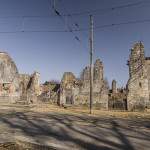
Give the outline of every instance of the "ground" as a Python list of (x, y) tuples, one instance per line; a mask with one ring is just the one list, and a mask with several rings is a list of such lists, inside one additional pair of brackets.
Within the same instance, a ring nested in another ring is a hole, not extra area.
[(0, 107), (0, 143), (11, 142), (17, 141), (25, 145), (31, 146), (40, 146), (32, 149), (42, 149), (41, 146), (46, 145), (45, 149), (75, 150), (139, 150), (150, 150), (150, 143), (149, 145), (150, 138), (150, 112), (143, 112), (139, 113), (133, 112), (114, 112), (94, 110), (92, 115), (88, 115), (88, 109), (70, 108), (65, 109), (63, 108), (59, 108), (55, 106), (43, 105), (29, 107), (27, 106), (10, 106), (4, 105)]

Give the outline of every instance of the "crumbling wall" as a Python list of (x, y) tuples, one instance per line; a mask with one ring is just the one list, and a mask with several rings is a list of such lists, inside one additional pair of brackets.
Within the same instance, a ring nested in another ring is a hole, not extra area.
[(73, 104), (74, 102), (74, 95), (75, 81), (76, 79), (74, 75), (72, 74), (74, 73), (69, 72), (65, 72), (62, 79), (60, 89), (60, 105), (65, 104)]
[(21, 99), (25, 99), (24, 100), (26, 99), (26, 103), (36, 103), (37, 101), (37, 97), (40, 93), (40, 83), (39, 78), (40, 80), (40, 74), (37, 72), (35, 72), (31, 75), (25, 74), (21, 74), (20, 77), (20, 85)]
[[(81, 105), (79, 104), (85, 105), (89, 105), (89, 101), (90, 83), (90, 67), (87, 66), (82, 72), (81, 75), (80, 79), (76, 79), (72, 72), (64, 73), (61, 83), (60, 94), (60, 103), (63, 104), (70, 104)], [(106, 81), (104, 80), (103, 75), (103, 66), (102, 62), (98, 59), (95, 63), (94, 65), (93, 72), (93, 105), (97, 105), (102, 109), (108, 109), (108, 85)]]
[(10, 56), (5, 52), (0, 52), (0, 104), (1, 102), (6, 103), (15, 103), (23, 101), (27, 103), (29, 102), (27, 101), (31, 101), (35, 100), (40, 91), (39, 84), (39, 73), (35, 72), (33, 75), (19, 74), (16, 65)]
[(146, 65), (146, 61), (144, 51), (144, 46), (140, 41), (138, 44), (137, 42), (131, 50), (131, 52), (130, 57), (128, 62), (129, 68), (129, 79), (127, 84), (128, 90), (127, 99), (128, 105), (128, 109), (131, 110), (142, 109), (142, 110), (146, 108), (149, 100), (149, 92), (148, 77)]
[(7, 102), (12, 103), (10, 102), (14, 102), (19, 99), (20, 95), (19, 89), (18, 74), (18, 70), (15, 64), (10, 56), (5, 52), (0, 52), (0, 102), (4, 102), (5, 104), (5, 97), (7, 97)]
[(146, 67), (148, 80), (148, 84), (149, 96), (149, 100), (147, 106), (149, 109), (150, 107), (150, 57), (146, 57), (145, 61), (146, 59)]
[(116, 80), (113, 80), (112, 83), (112, 93), (117, 93), (117, 84)]
[(60, 94), (59, 96), (60, 92), (60, 85), (59, 81), (51, 80), (52, 81), (47, 81), (39, 87), (41, 87), (40, 95), (38, 97), (38, 101), (41, 102), (46, 102), (54, 104), (59, 104), (60, 102), (59, 103)]
[(31, 76), (27, 74), (19, 74), (20, 90), (21, 96), (23, 96), (27, 94), (28, 85), (31, 78)]

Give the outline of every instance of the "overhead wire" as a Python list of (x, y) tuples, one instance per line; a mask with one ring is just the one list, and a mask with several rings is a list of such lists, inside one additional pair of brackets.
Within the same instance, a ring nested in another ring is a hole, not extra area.
[[(115, 23), (110, 24), (100, 25), (94, 27), (94, 30), (98, 30), (99, 29), (113, 27), (117, 26), (126, 25), (135, 24), (146, 23), (150, 22), (150, 19), (143, 19), (141, 20), (134, 20), (125, 22)], [(81, 28), (83, 29), (75, 30), (76, 31), (85, 31), (89, 29), (86, 28)]]
[[(74, 22), (72, 17), (69, 13), (69, 16), (64, 16), (66, 17), (66, 21), (68, 25), (69, 23), (67, 22), (71, 21), (71, 23), (73, 26), (74, 27), (70, 26), (74, 29), (75, 28), (76, 29), (80, 29), (79, 23), (77, 22), (78, 21)], [(75, 35), (75, 39), (78, 41), (79, 41), (83, 48), (87, 50), (89, 48), (86, 46), (84, 46), (83, 41), (81, 41), (79, 36)], [(61, 6), (64, 10), (65, 11), (68, 13), (65, 7), (63, 7), (65, 6), (61, 4)], [(86, 35), (86, 39), (88, 36), (89, 35)], [(69, 19), (70, 19), (70, 20), (69, 21)], [(82, 33), (83, 35), (83, 32)]]
[[(97, 9), (93, 10), (80, 12), (74, 13), (70, 13), (69, 15), (73, 16), (86, 15), (92, 14), (104, 11), (113, 11), (117, 9), (127, 8), (140, 5), (146, 3), (150, 3), (150, 1), (146, 0), (145, 1), (141, 0), (142, 1), (127, 4), (117, 6), (106, 8), (101, 9)], [(63, 14), (66, 15), (68, 14)]]
[[(61, 14), (61, 16), (75, 16), (86, 15), (93, 14), (93, 15), (97, 13), (102, 13), (103, 11), (103, 14), (106, 10), (106, 13), (110, 11), (113, 11), (119, 9), (127, 8), (136, 6), (140, 6), (141, 4), (150, 3), (150, 1), (148, 0), (140, 0), (142, 1), (126, 4), (117, 6), (105, 8), (101, 8), (88, 11), (84, 11), (71, 13), (67, 14)], [(54, 17), (58, 17), (56, 16), (60, 14), (54, 14), (52, 15), (42, 15), (44, 16), (40, 15), (30, 15), (14, 16), (0, 16), (0, 18), (23, 18), (21, 17), (28, 18), (45, 18)], [(53, 5), (52, 7), (54, 7)], [(57, 11), (56, 13), (58, 13)]]
[(62, 21), (68, 29), (69, 32), (73, 34), (74, 38), (79, 42), (81, 42), (80, 38), (74, 33), (72, 28), (73, 27), (69, 26), (68, 22), (66, 22), (66, 21), (61, 14), (60, 11), (59, 12), (56, 8), (56, 5), (55, 0), (53, 0), (54, 4), (49, 3), (51, 4), (52, 8), (56, 14)]
[[(89, 14), (93, 13), (93, 14), (104, 11), (108, 12), (109, 11), (113, 11), (117, 9), (127, 8), (130, 7), (137, 6), (146, 2), (146, 1), (141, 0), (143, 1), (135, 2), (137, 3), (132, 3), (124, 5), (122, 5), (114, 7), (102, 9), (96, 9), (96, 10), (80, 12), (67, 14), (59, 13), (61, 12), (56, 9), (56, 4), (53, 6), (52, 7), (56, 15), (52, 15), (54, 16), (58, 16), (66, 26), (67, 28), (67, 30), (26, 30), (24, 29), (25, 21), (26, 18), (44, 18), (44, 16), (17, 16), (13, 18), (21, 18), (23, 19), (22, 23), (22, 27), (20, 31), (0, 31), (0, 33), (4, 34), (7, 33), (31, 33), (52, 32), (57, 32), (59, 33), (64, 32), (68, 32), (72, 33), (74, 37), (78, 42), (82, 43), (80, 39), (74, 32), (78, 32), (87, 31), (90, 29), (88, 28), (80, 28), (80, 26), (78, 22), (73, 22), (75, 29), (71, 27), (68, 23), (64, 18), (65, 17), (70, 17), (72, 20), (72, 16), (76, 16)], [(150, 19), (143, 19), (141, 20), (133, 20), (125, 22), (115, 23), (110, 24), (100, 25), (94, 27), (94, 30), (103, 29), (117, 26), (128, 25), (133, 24), (146, 23), (150, 22)], [(140, 71), (143, 66), (141, 65), (140, 64), (133, 72), (132, 71), (133, 75)], [(8, 16), (6, 17), (0, 17), (1, 18), (11, 18), (14, 16)], [(47, 18), (51, 16), (45, 16)]]
[[(80, 28), (80, 26), (78, 22), (75, 22), (73, 23), (76, 28), (74, 29), (68, 25), (63, 17), (63, 14), (59, 12), (59, 11), (54, 8), (56, 5), (56, 4), (52, 6), (53, 10), (54, 10), (56, 15), (55, 16), (59, 17), (67, 27), (67, 30), (34, 30), (30, 31), (32, 30), (25, 31), (24, 26), (25, 22), (25, 18), (28, 17), (30, 18), (35, 17), (42, 17), (40, 16), (18, 16), (19, 18), (23, 18), (22, 25), (22, 30), (20, 31), (0, 31), (0, 33), (10, 33), (27, 32), (70, 32), (75, 36), (73, 32), (87, 31), (90, 29), (88, 28)], [(115, 23), (102, 25), (96, 26), (95, 25), (94, 30), (96, 30), (106, 28), (114, 27), (117, 26), (133, 24), (146, 23), (150, 22), (150, 19), (144, 19), (140, 20), (133, 20), (125, 22)], [(117, 6), (115, 7), (111, 7), (111, 10), (124, 8), (134, 6), (136, 6), (146, 2), (150, 2), (150, 1), (145, 0), (144, 2), (143, 0), (138, 2), (137, 2), (124, 5)], [(64, 16), (69, 17), (73, 18), (72, 17), (73, 14), (74, 16), (74, 13), (70, 14)], [(79, 39), (77, 36), (76, 39), (77, 40), (79, 41)], [(97, 9), (100, 10), (107, 10), (105, 9)], [(9, 17), (8, 18), (10, 17), (11, 19), (11, 16), (8, 16), (5, 18)], [(93, 10), (96, 11), (98, 10)], [(6, 17), (1, 17), (4, 18)], [(109, 9), (108, 7), (107, 9)], [(48, 15), (47, 17), (49, 17)]]
[[(136, 20), (124, 22), (116, 23), (109, 24), (96, 26), (95, 25), (94, 30), (98, 30), (102, 29), (109, 28), (117, 26), (128, 25), (133, 24), (148, 23), (150, 22), (150, 19), (144, 19), (142, 20)], [(69, 29), (65, 30), (24, 30), (24, 32), (80, 32), (90, 30), (87, 28), (84, 28), (80, 29), (75, 29), (73, 30), (74, 29), (67, 30)], [(0, 33), (16, 33), (20, 32), (20, 33), (23, 31), (0, 31)]]
[(99, 12), (108, 11), (113, 11), (119, 9), (127, 8), (131, 7), (138, 6), (145, 3), (150, 3), (150, 1), (148, 0), (139, 0), (141, 1), (126, 4), (121, 5), (112, 7), (105, 8), (101, 8), (88, 11), (84, 11), (72, 13), (66, 14), (62, 14), (62, 16), (71, 16), (69, 15), (73, 16), (77, 16), (84, 15), (94, 14)]
[[(50, 31), (52, 30), (44, 31), (24, 31), (25, 29), (24, 30), (25, 23), (25, 19), (30, 18), (46, 18), (55, 17), (57, 16), (62, 17), (64, 16), (72, 18), (75, 15), (90, 13), (94, 12), (105, 11), (110, 10), (110, 11), (118, 9), (126, 8), (140, 5), (146, 3), (150, 2), (150, 1), (146, 0), (133, 3), (131, 3), (123, 5), (113, 7), (101, 9), (96, 9), (92, 11), (78, 12), (78, 13), (62, 14), (62, 13), (60, 14), (56, 9), (55, 12), (56, 15), (39, 16), (31, 16), (27, 15), (19, 16), (0, 16), (0, 18), (21, 18), (22, 20), (22, 31), (25, 32), (68, 32), (64, 30), (58, 30)], [(121, 23), (111, 24), (104, 25), (95, 27), (94, 29), (105, 28), (109, 27), (122, 25), (129, 24), (134, 24), (138, 23), (149, 22), (149, 18), (148, 20), (141, 20), (125, 22)], [(79, 23), (75, 22), (74, 25), (76, 28), (74, 31), (72, 28), (67, 25), (68, 27), (69, 32), (84, 31), (86, 31), (90, 29), (86, 28), (81, 29), (79, 25)], [(5, 32), (0, 32), (1, 33), (14, 33), (19, 31), (8, 32), (6, 31), (7, 32), (3, 31)], [(55, 3), (52, 7), (54, 8), (56, 5)], [(79, 41), (79, 39), (77, 36), (76, 39), (77, 40)], [(63, 18), (63, 22), (65, 22), (64, 20)], [(87, 35), (86, 36), (87, 38)]]

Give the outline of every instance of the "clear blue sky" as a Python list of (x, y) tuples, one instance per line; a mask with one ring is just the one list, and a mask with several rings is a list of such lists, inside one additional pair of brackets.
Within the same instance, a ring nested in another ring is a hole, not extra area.
[[(88, 36), (89, 31), (76, 33), (82, 42), (82, 45), (77, 41), (71, 33), (61, 33), (41, 32), (35, 33), (31, 32), (17, 33), (0, 33), (0, 51), (7, 51), (15, 61), (20, 73), (27, 73), (31, 74), (35, 70), (41, 73), (41, 82), (52, 79), (56, 79), (60, 80), (64, 72), (69, 71), (73, 72), (78, 77), (84, 66), (86, 66), (89, 62)], [(150, 57), (150, 22), (148, 23), (134, 24), (111, 27), (103, 29), (95, 30), (94, 35), (94, 58), (100, 58), (104, 64), (105, 75), (110, 83), (113, 79), (117, 80), (119, 85), (121, 86), (126, 84), (128, 77), (128, 67), (126, 64), (130, 51), (130, 49), (135, 42), (140, 40), (144, 42), (146, 55)], [(28, 30), (66, 30), (66, 26), (59, 17), (51, 17), (54, 13), (49, 3), (49, 0), (0, 0), (0, 32)], [(94, 26), (131, 21), (133, 20), (150, 19), (150, 3), (144, 3), (137, 6), (113, 10), (115, 11), (102, 11), (94, 15)], [(76, 12), (88, 11), (98, 9), (108, 8), (121, 5), (128, 4), (140, 1), (141, 0), (56, 0), (56, 8), (62, 13), (68, 14)], [(76, 16), (65, 18), (68, 24), (73, 27), (73, 23), (77, 22), (81, 28), (89, 28), (89, 15), (83, 15), (81, 16)], [(25, 18), (23, 23), (23, 18), (18, 16), (48, 16), (50, 17), (32, 18)]]

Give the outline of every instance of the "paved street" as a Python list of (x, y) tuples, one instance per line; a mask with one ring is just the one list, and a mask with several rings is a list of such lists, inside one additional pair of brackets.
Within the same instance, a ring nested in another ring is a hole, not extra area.
[(29, 109), (25, 109), (22, 111), (17, 111), (13, 109), (6, 109), (0, 109), (0, 142), (6, 142), (18, 140), (37, 144), (41, 145), (45, 145), (55, 147), (56, 149), (60, 149), (71, 150), (71, 149), (96, 150), (148, 150), (150, 149), (150, 120), (148, 119), (137, 118), (129, 119), (125, 119), (109, 117), (94, 116), (82, 115), (67, 114), (52, 112), (46, 113), (32, 112), (27, 110)]

